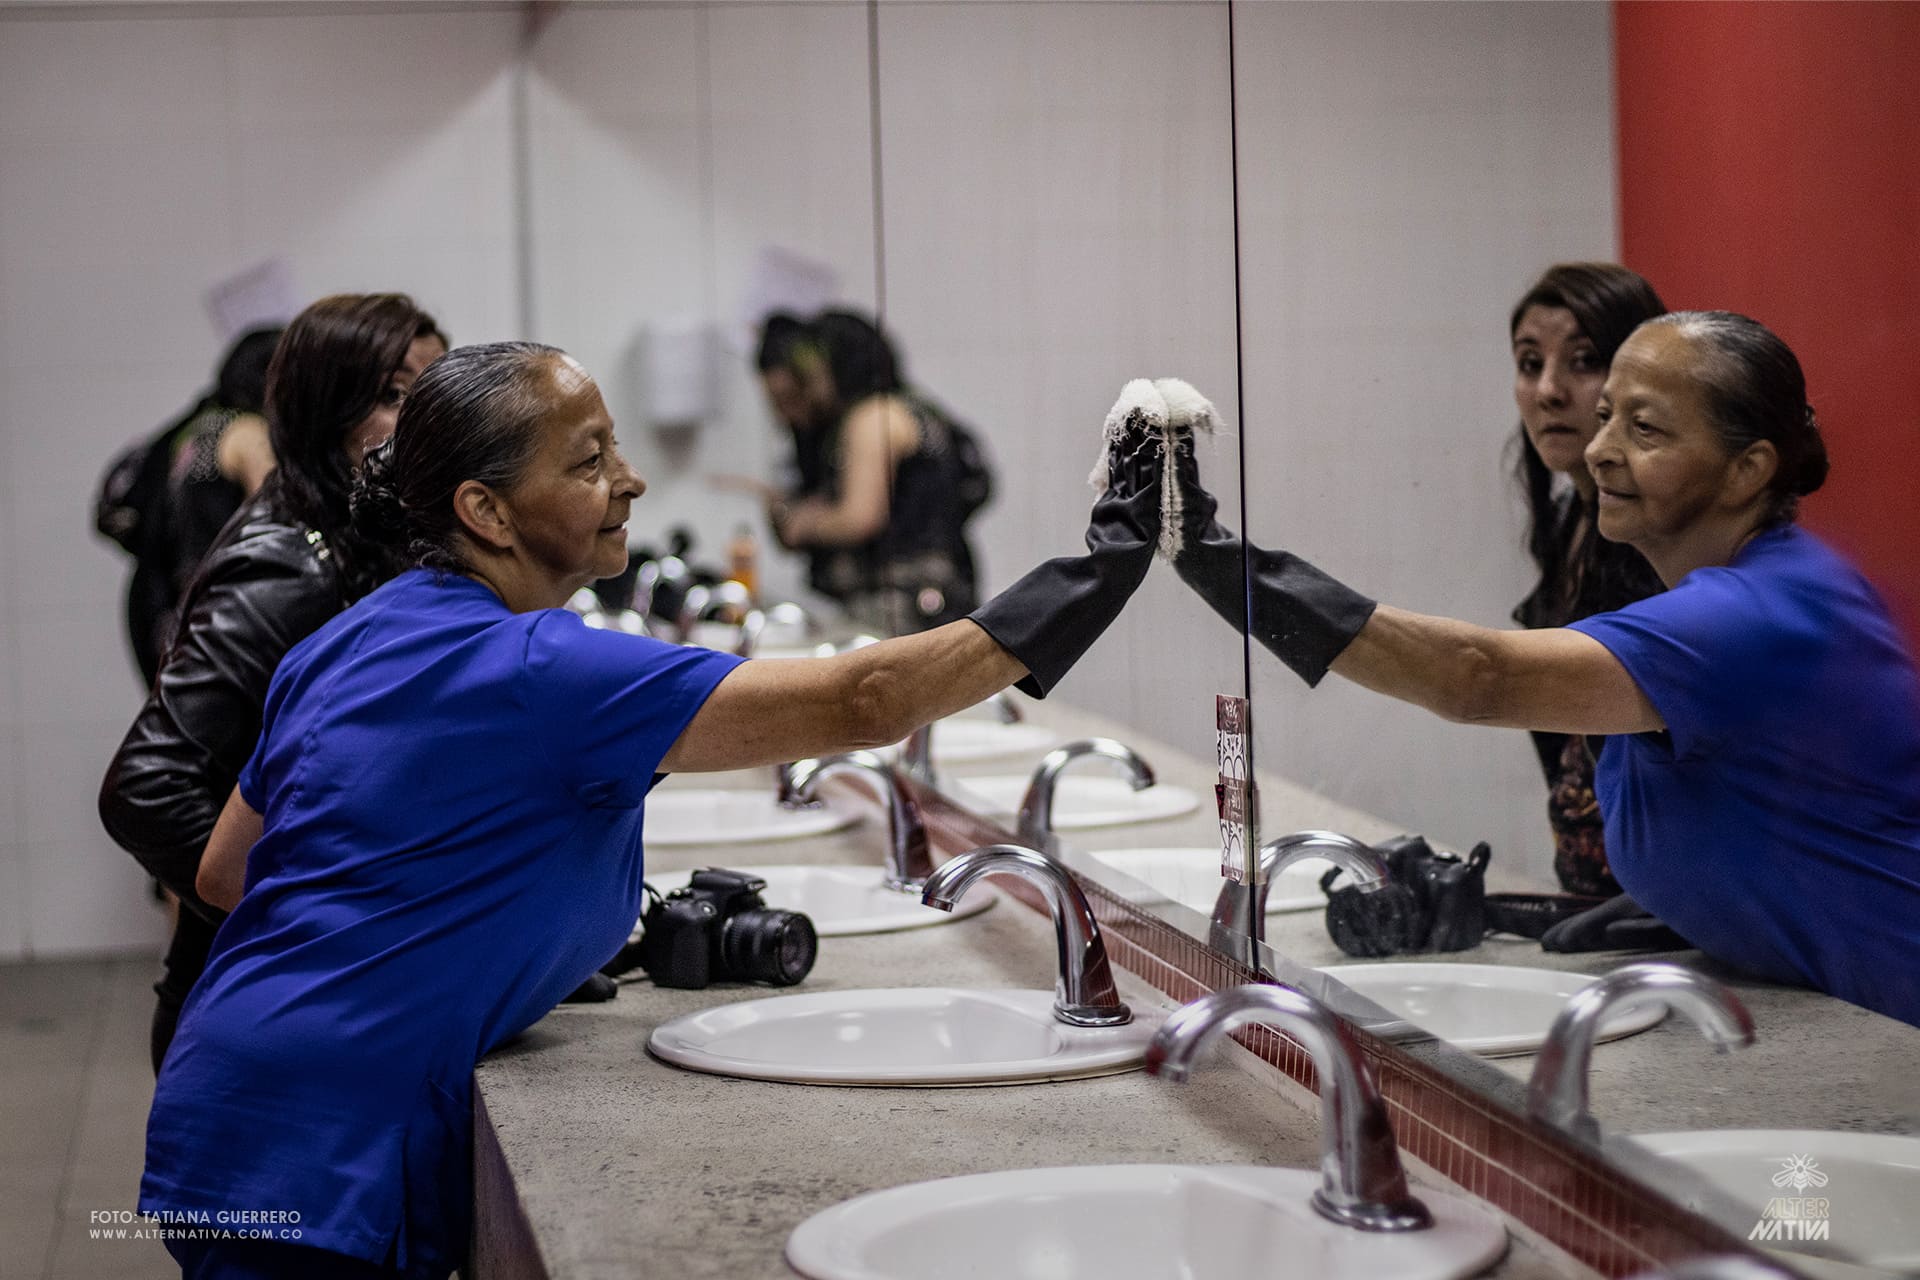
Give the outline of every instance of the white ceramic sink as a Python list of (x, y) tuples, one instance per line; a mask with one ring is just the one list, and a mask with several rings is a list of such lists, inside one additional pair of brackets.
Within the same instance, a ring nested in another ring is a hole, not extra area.
[[(1069, 775), (1056, 780), (1052, 816), (1055, 830), (1080, 829), (1157, 821), (1188, 814), (1199, 805), (1194, 791), (1165, 783), (1135, 792), (1125, 779), (1101, 776)], [(1029, 785), (1029, 777), (1000, 775), (959, 779), (956, 785), (978, 797), (992, 812), (1017, 813)]]
[(786, 1259), (810, 1280), (1104, 1280), (1116, 1277), (1222, 1280), (1284, 1275), (1293, 1280), (1455, 1280), (1490, 1266), (1506, 1250), (1506, 1231), (1494, 1213), (1456, 1197), (1422, 1188), (1417, 1193), (1434, 1214), (1433, 1228), (1407, 1233), (1365, 1232), (1337, 1225), (1314, 1212), (1309, 1201), (1322, 1179), (1317, 1171), (1239, 1166), (1118, 1165), (1031, 1169), (940, 1179), (870, 1193), (836, 1205), (804, 1221), (787, 1240)]
[[(768, 882), (762, 896), (769, 907), (801, 912), (810, 918), (819, 936), (845, 936), (937, 926), (978, 914), (992, 906), (997, 897), (982, 885), (966, 894), (951, 913), (923, 905), (918, 894), (889, 889), (884, 883), (885, 871), (881, 867), (776, 865), (733, 868)], [(687, 885), (691, 871), (647, 876), (648, 883), (664, 894)]]
[(668, 1062), (693, 1070), (748, 1078), (835, 1085), (964, 1085), (1046, 1080), (1116, 1073), (1138, 1068), (1162, 1014), (1136, 1009), (1133, 1022), (1114, 1028), (1077, 1028), (1055, 1020), (1052, 991), (908, 988), (817, 992), (759, 999), (717, 1006), (661, 1024), (648, 1040), (649, 1051)]
[(836, 807), (831, 801), (816, 807), (789, 809), (781, 806), (772, 791), (720, 790), (660, 787), (647, 797), (643, 839), (648, 848), (710, 844), (740, 844), (806, 837), (840, 830), (859, 820), (859, 813)]
[[(1456, 1046), (1491, 1057), (1537, 1051), (1562, 1008), (1575, 993), (1596, 979), (1587, 975), (1524, 967), (1472, 964), (1393, 962), (1328, 966), (1319, 970), (1412, 1024)], [(1644, 1030), (1665, 1017), (1665, 1006), (1655, 1005), (1607, 1017), (1597, 1039), (1612, 1040)]]
[(1723, 1130), (1636, 1135), (1629, 1140), (1704, 1177), (1728, 1199), (1752, 1211), (1737, 1226), (1756, 1246), (1780, 1252), (1791, 1266), (1810, 1275), (1837, 1280), (1920, 1272), (1920, 1138), (1860, 1133), (1794, 1130)]
[[(1203, 913), (1212, 912), (1224, 882), (1220, 867), (1220, 849), (1205, 846), (1100, 850), (1087, 855), (1144, 884), (1146, 892), (1123, 888), (1115, 890), (1141, 906), (1169, 900)], [(1270, 885), (1266, 911), (1271, 914), (1324, 907), (1327, 899), (1317, 883), (1331, 864), (1324, 859), (1310, 858), (1289, 865)]]

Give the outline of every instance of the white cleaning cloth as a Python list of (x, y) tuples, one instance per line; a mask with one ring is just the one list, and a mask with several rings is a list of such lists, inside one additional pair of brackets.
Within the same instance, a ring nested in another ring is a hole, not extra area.
[(1156, 552), (1169, 563), (1182, 552), (1184, 541), (1181, 521), (1184, 505), (1182, 494), (1173, 480), (1173, 451), (1178, 440), (1195, 432), (1212, 433), (1220, 426), (1217, 412), (1209, 401), (1184, 380), (1168, 378), (1155, 380), (1133, 379), (1126, 384), (1104, 422), (1100, 455), (1088, 481), (1097, 492), (1105, 492), (1109, 483), (1108, 461), (1110, 448), (1132, 424), (1158, 436), (1162, 462), (1161, 528)]

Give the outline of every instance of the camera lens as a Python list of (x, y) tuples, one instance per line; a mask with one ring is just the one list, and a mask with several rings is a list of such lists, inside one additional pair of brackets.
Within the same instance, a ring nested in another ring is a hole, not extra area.
[(817, 936), (811, 920), (802, 913), (769, 909), (741, 910), (724, 923), (721, 946), (723, 964), (730, 978), (765, 982), (777, 986), (797, 985), (811, 970), (817, 953)]

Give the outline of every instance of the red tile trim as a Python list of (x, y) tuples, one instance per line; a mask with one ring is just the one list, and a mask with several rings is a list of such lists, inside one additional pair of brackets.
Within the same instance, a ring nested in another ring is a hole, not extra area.
[[(1355, 1028), (1354, 1033), (1388, 1108), (1393, 1128), (1403, 1150), (1472, 1194), (1481, 1197), (1604, 1276), (1619, 1277), (1705, 1253), (1729, 1253), (1769, 1261), (1734, 1236), (1634, 1181), (1544, 1124), (1494, 1105), (1399, 1048)], [(1230, 985), (1263, 980), (1250, 966), (1218, 952), (1085, 878), (1076, 877), (1106, 938), (1110, 960), (1182, 1004)], [(983, 845), (1015, 842), (1012, 834), (925, 787), (911, 783), (939, 861)], [(1274, 1029), (1252, 1026), (1234, 1036), (1259, 1057), (1308, 1089), (1314, 1088), (1314, 1071), (1299, 1045)], [(1037, 891), (1023, 882), (1001, 880), (995, 886), (1042, 915), (1049, 910)]]

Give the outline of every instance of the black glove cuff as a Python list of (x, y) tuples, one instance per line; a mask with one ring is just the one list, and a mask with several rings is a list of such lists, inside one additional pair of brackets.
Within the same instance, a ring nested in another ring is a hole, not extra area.
[[(1360, 632), (1377, 607), (1377, 602), (1352, 590), (1300, 558), (1284, 551), (1267, 551), (1242, 542), (1216, 523), (1188, 539), (1174, 566), (1180, 577), (1233, 627), (1246, 630), (1312, 688), (1320, 683), (1330, 666)], [(1252, 624), (1247, 623), (1249, 594), (1252, 601)]]

